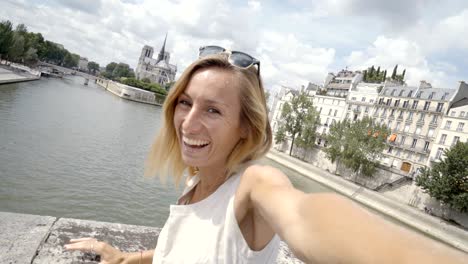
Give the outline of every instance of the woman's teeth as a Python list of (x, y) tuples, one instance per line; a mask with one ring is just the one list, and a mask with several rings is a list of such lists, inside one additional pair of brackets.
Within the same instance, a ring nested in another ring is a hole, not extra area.
[(210, 142), (208, 141), (195, 139), (191, 139), (186, 137), (183, 137), (183, 142), (188, 145), (193, 146), (204, 146), (209, 144)]

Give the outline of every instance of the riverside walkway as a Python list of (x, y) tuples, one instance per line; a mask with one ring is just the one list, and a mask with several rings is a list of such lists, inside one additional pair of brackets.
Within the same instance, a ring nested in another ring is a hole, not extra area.
[(30, 74), (13, 71), (9, 69), (6, 67), (0, 67), (0, 84), (14, 83), (19, 82), (29, 81), (36, 80), (40, 79), (40, 76), (35, 76)]
[(463, 251), (468, 252), (468, 231), (462, 229), (438, 218), (426, 214), (417, 209), (390, 199), (377, 192), (362, 187), (340, 177), (320, 169), (312, 165), (275, 150), (271, 150), (267, 155), (267, 157), (282, 165), (287, 167), (345, 196), (369, 207), (383, 214), (396, 219), (417, 230), (441, 241)]

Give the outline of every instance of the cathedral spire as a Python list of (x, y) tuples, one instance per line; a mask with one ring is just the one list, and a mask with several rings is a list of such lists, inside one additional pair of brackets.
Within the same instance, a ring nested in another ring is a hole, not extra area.
[(166, 34), (163, 45), (159, 53), (158, 58), (158, 62), (161, 61), (163, 61), (165, 58), (165, 48), (167, 37), (167, 31)]

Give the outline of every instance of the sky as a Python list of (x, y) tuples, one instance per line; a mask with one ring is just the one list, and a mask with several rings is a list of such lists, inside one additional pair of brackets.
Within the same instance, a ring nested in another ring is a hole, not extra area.
[(259, 0), (232, 1), (222, 0), (20, 0), (0, 0), (0, 20), (9, 20), (16, 25), (23, 22), (32, 32), (41, 32), (46, 39), (63, 44), (65, 48), (103, 66), (113, 61), (126, 63), (135, 69), (143, 45), (153, 46), (156, 53), (160, 50), (165, 34), (169, 34), (165, 49), (171, 53), (171, 63), (177, 64), (179, 76), (186, 67), (197, 58), (199, 46), (215, 45), (248, 53), (261, 61), (261, 74), (267, 89), (276, 90), (282, 85), (295, 88), (312, 83), (323, 84), (326, 74), (346, 68), (350, 70), (363, 70), (373, 65), (392, 71), (394, 66), (398, 63), (400, 72), (405, 68), (407, 84), (417, 86), (421, 80), (426, 80), (435, 87), (456, 88), (461, 80), (468, 81), (468, 0), (324, 0), (320, 1), (292, 0), (263, 1)]

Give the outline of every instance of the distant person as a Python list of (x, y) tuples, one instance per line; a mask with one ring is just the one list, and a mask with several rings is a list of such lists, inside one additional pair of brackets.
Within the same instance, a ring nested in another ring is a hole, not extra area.
[(111, 264), (120, 263), (275, 263), (279, 249), (280, 238), (285, 241), (296, 256), (307, 263), (468, 263), (466, 255), (385, 221), (349, 200), (338, 195), (329, 193), (307, 194), (294, 188), (286, 175), (273, 167), (257, 165), (256, 161), (268, 152), (272, 143), (272, 133), (269, 124), (264, 90), (260, 76), (260, 62), (246, 53), (226, 50), (216, 46), (200, 47), (199, 59), (188, 67), (169, 93), (164, 104), (164, 123), (148, 157), (147, 170), (148, 174), (171, 175), (178, 183), (186, 174), (185, 183), (186, 187), (176, 206), (171, 204), (169, 217), (160, 234), (155, 250), (130, 253), (124, 253), (105, 243), (92, 238), (73, 239), (65, 248), (69, 250), (93, 251), (101, 256), (101, 263)]

